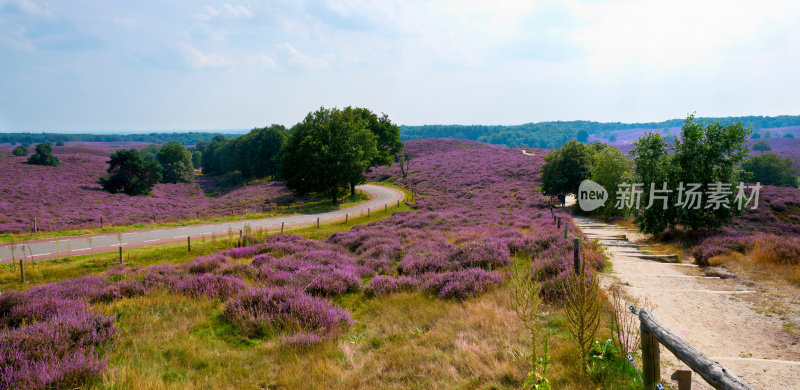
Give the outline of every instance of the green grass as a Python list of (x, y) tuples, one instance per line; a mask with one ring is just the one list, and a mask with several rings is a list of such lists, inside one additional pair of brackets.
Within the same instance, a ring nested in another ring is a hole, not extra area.
[[(18, 263), (0, 264), (0, 292), (9, 289), (25, 289), (33, 285), (52, 282), (94, 274), (100, 274), (116, 264), (118, 260), (118, 252), (114, 251), (87, 255), (74, 256), (57, 259), (25, 263), (26, 284), (20, 283)], [(237, 243), (238, 236), (221, 235), (215, 237), (207, 236), (202, 239), (192, 239), (192, 253), (187, 252), (186, 242), (180, 242), (140, 248), (124, 249), (122, 258), (126, 264), (133, 266), (145, 266), (164, 263), (178, 264), (190, 261), (199, 256), (206, 255), (230, 248)], [(329, 223), (321, 223), (320, 227), (310, 226), (287, 228), (283, 232), (295, 234), (314, 239), (323, 239), (336, 232), (345, 231), (356, 225), (377, 221), (391, 215), (394, 211), (410, 209), (402, 201), (398, 208), (396, 204), (385, 211), (382, 207), (368, 215), (355, 215), (350, 217), (347, 223), (340, 221)], [(255, 235), (278, 234), (280, 229), (255, 231)]]
[[(116, 347), (109, 359), (109, 367), (97, 386), (103, 388), (270, 388), (315, 389), (499, 388), (504, 389), (519, 388), (524, 380), (527, 367), (527, 335), (509, 307), (510, 297), (507, 288), (502, 288), (466, 301), (443, 300), (424, 293), (401, 293), (383, 297), (368, 298), (359, 293), (340, 297), (335, 301), (351, 311), (354, 323), (347, 334), (339, 339), (308, 348), (290, 348), (281, 344), (279, 338), (249, 339), (238, 334), (221, 316), (224, 304), (216, 300), (190, 298), (164, 293), (128, 299), (98, 306), (103, 312), (116, 315), (120, 334)], [(557, 308), (550, 308), (547, 325), (551, 334), (553, 364), (549, 375), (554, 389), (635, 389), (634, 372), (618, 361), (603, 362), (593, 365), (589, 378), (581, 379), (576, 355), (568, 336), (565, 319)]]
[(75, 229), (68, 229), (56, 231), (41, 231), (37, 233), (30, 232), (24, 233), (0, 233), (0, 243), (18, 242), (18, 243), (49, 238), (69, 237), (93, 234), (115, 233), (128, 231), (172, 227), (188, 226), (192, 225), (260, 219), (286, 215), (317, 213), (354, 206), (365, 201), (369, 200), (369, 195), (358, 190), (356, 196), (348, 196), (342, 199), (339, 204), (334, 205), (330, 199), (315, 197), (308, 202), (289, 206), (283, 206), (271, 212), (250, 213), (220, 217), (191, 219), (176, 221), (166, 221), (147, 224), (107, 225), (103, 227)]

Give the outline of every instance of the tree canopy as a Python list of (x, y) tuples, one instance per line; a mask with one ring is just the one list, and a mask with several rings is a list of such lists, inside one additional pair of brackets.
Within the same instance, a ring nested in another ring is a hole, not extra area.
[(108, 174), (107, 176), (100, 178), (100, 183), (105, 190), (114, 193), (124, 193), (130, 195), (144, 195), (149, 194), (155, 184), (159, 182), (162, 177), (160, 165), (154, 161), (144, 160), (136, 149), (133, 148), (128, 150), (118, 150), (110, 155)]
[(191, 155), (184, 146), (177, 142), (170, 142), (160, 148), (157, 154), (157, 159), (162, 168), (162, 181), (166, 183), (176, 183), (180, 182), (189, 183), (193, 178), (193, 167)]
[(755, 143), (752, 148), (753, 150), (761, 152), (761, 153), (772, 150), (770, 145), (769, 142), (765, 141), (766, 140), (762, 140)]
[[(679, 186), (696, 183), (702, 186), (701, 191), (706, 191), (711, 184), (718, 183), (735, 189), (741, 176), (737, 166), (748, 156), (747, 141), (750, 130), (741, 123), (703, 122), (695, 120), (694, 116), (688, 116), (681, 130), (681, 135), (671, 147), (658, 132), (649, 132), (636, 141), (632, 153), (635, 164), (636, 180), (644, 185), (642, 196), (642, 208), (638, 213), (636, 221), (640, 228), (647, 233), (660, 234), (666, 228), (681, 226), (690, 230), (707, 228), (715, 229), (730, 221), (733, 215), (730, 209), (723, 207), (708, 207), (707, 199), (703, 197), (700, 207), (678, 207)], [(654, 206), (649, 208), (643, 206), (650, 204), (651, 184), (657, 189), (662, 189), (665, 182), (670, 193), (659, 196), (666, 196), (667, 200), (655, 199)], [(729, 205), (733, 205), (735, 190), (722, 196)]]
[(201, 142), (196, 145), (196, 150), (202, 153), (202, 169), (205, 174), (222, 175), (231, 172), (239, 171), (244, 179), (269, 177), (276, 178), (279, 173), (279, 168), (283, 146), (289, 134), (283, 125), (272, 125), (264, 128), (256, 128), (244, 135), (230, 140), (220, 135), (213, 138), (210, 143)]
[(56, 166), (60, 165), (60, 161), (52, 153), (52, 146), (48, 143), (41, 143), (36, 146), (35, 150), (35, 154), (31, 155), (27, 161), (28, 164), (50, 166)]
[(544, 157), (545, 163), (542, 168), (542, 172), (543, 192), (548, 195), (563, 195), (576, 193), (581, 182), (590, 177), (591, 173), (592, 160), (595, 149), (575, 140), (570, 140), (565, 143), (559, 148), (552, 151)]
[(29, 154), (28, 150), (25, 146), (19, 145), (20, 146), (16, 146), (12, 151), (13, 156), (25, 156)]
[(788, 187), (798, 187), (798, 182), (797, 171), (793, 166), (793, 161), (789, 158), (782, 158), (774, 153), (765, 153), (750, 158), (742, 164), (742, 169), (749, 174), (749, 179), (754, 182), (758, 182), (763, 185), (770, 185)]
[(378, 118), (379, 131), (373, 132), (370, 125), (373, 114), (369, 110), (357, 108), (327, 109), (323, 107), (316, 111), (308, 114), (304, 120), (293, 127), (284, 148), (281, 167), (281, 177), (285, 180), (288, 187), (302, 194), (313, 192), (327, 193), (336, 204), (339, 192), (342, 188), (352, 187), (364, 181), (364, 173), (376, 161), (385, 162), (382, 153), (392, 149), (396, 143), (391, 140), (384, 140), (386, 146), (383, 152), (379, 150), (379, 133), (391, 127), (391, 122), (385, 119), (383, 124)]

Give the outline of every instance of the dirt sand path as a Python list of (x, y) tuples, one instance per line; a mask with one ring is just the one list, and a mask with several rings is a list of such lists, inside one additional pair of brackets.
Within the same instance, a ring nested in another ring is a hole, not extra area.
[[(738, 279), (705, 278), (699, 268), (690, 264), (672, 264), (639, 258), (642, 252), (632, 243), (646, 238), (633, 230), (587, 218), (575, 217), (574, 221), (587, 236), (598, 238), (609, 250), (613, 272), (603, 276), (603, 284), (618, 283), (623, 285), (624, 292), (630, 296), (649, 299), (654, 305), (653, 314), (674, 333), (713, 359), (719, 362), (757, 389), (800, 389), (800, 346), (797, 338), (782, 330), (787, 317), (756, 312), (765, 298), (765, 287)], [(662, 380), (667, 382), (676, 369), (689, 369), (662, 346)], [(712, 389), (697, 374), (693, 374), (693, 389)], [(800, 298), (794, 297), (789, 303), (800, 307)], [(618, 239), (623, 234), (626, 239)]]

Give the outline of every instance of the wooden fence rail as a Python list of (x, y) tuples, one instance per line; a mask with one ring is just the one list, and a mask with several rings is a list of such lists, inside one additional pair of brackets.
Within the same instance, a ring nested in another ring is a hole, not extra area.
[(754, 390), (752, 387), (720, 364), (710, 359), (700, 351), (693, 347), (689, 343), (673, 334), (645, 308), (638, 311), (640, 323), (644, 384), (645, 389), (655, 389), (656, 384), (660, 381), (660, 366), (659, 344), (663, 345), (679, 359), (686, 364), (712, 386), (716, 389), (725, 390)]

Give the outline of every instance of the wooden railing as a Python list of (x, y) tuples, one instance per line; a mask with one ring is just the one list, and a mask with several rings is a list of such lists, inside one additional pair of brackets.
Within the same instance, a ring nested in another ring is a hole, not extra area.
[(710, 359), (700, 351), (693, 347), (689, 343), (673, 334), (646, 309), (639, 309), (638, 316), (640, 320), (641, 342), (643, 365), (643, 378), (645, 390), (655, 389), (660, 380), (660, 357), (659, 344), (663, 345), (715, 389), (734, 390), (754, 390), (752, 387), (720, 364)]

